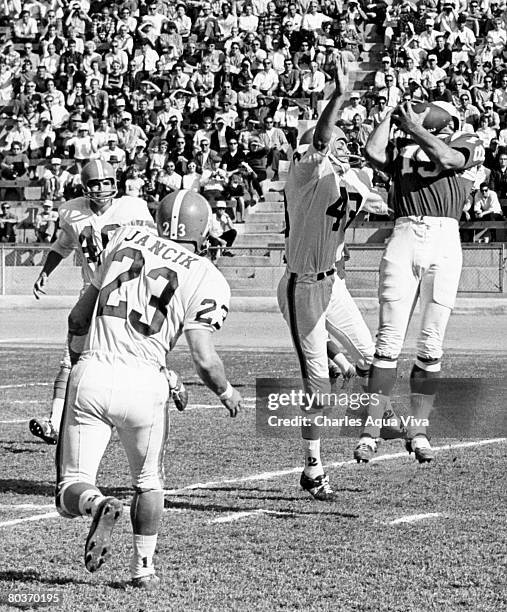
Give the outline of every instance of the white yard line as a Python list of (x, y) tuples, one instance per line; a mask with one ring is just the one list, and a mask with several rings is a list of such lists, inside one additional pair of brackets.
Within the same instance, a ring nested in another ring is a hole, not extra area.
[(15, 510), (36, 509), (46, 509), (55, 507), (54, 503), (52, 504), (37, 504), (28, 503), (24, 504), (0, 504), (0, 510)]
[[(259, 473), (237, 478), (191, 484), (179, 489), (165, 490), (165, 495), (177, 495), (189, 490), (206, 489), (228, 484), (237, 484), (248, 482), (273, 479), (279, 477), (299, 473), (302, 468), (300, 467), (277, 471)], [(243, 511), (230, 514), (211, 521), (213, 523), (225, 523), (262, 514), (290, 515), (294, 513), (288, 513), (259, 509), (248, 511)], [(506, 442), (507, 438), (497, 438), (485, 440), (457, 443), (433, 448), (434, 452), (482, 446)], [(57, 512), (51, 512), (13, 520), (0, 522), (0, 528), (14, 526), (22, 522), (45, 520), (59, 516)], [(376, 462), (408, 457), (406, 452), (383, 455), (373, 458), (371, 462)], [(330, 463), (324, 467), (332, 468), (355, 464), (355, 460)], [(177, 512), (181, 510), (167, 508), (168, 512)], [(427, 518), (434, 515), (413, 515)], [(395, 519), (402, 523), (400, 519)]]
[(392, 520), (387, 523), (389, 525), (394, 525), (412, 523), (422, 521), (429, 519), (438, 518), (444, 516), (442, 513), (434, 512), (436, 513), (430, 513), (409, 515), (403, 516), (397, 519)]
[(9, 527), (14, 526), (21, 523), (28, 522), (44, 520), (54, 518), (61, 516), (55, 511), (44, 514), (40, 514), (22, 518), (20, 519), (16, 519), (8, 521), (0, 522), (0, 528), (5, 527)]
[(0, 425), (3, 424), (11, 424), (24, 423), (28, 423), (29, 419), (14, 419), (10, 420), (0, 420)]
[[(237, 478), (225, 479), (203, 483), (196, 483), (177, 489), (164, 490), (166, 495), (176, 495), (191, 490), (212, 488), (228, 484), (236, 484), (273, 479), (283, 476), (301, 473), (301, 467), (299, 467), (276, 471), (259, 473)], [(490, 444), (506, 442), (507, 438), (492, 439), (452, 444), (433, 448), (435, 452), (455, 449), (482, 446)], [(407, 451), (403, 452), (387, 454), (374, 457), (370, 462), (375, 462), (384, 461), (401, 458), (408, 458)], [(333, 468), (342, 467), (346, 465), (354, 465), (357, 461), (351, 460), (331, 463), (325, 466), (327, 468)]]
[(14, 384), (0, 385), (0, 389), (22, 388), (30, 387), (43, 386), (51, 386), (55, 383), (51, 382), (26, 382), (28, 383)]
[(254, 516), (263, 515), (290, 516), (294, 516), (294, 512), (288, 512), (276, 511), (261, 509), (255, 509), (248, 511), (240, 511), (228, 514), (224, 516), (209, 521), (209, 524), (218, 524), (229, 523), (244, 519), (250, 518)]

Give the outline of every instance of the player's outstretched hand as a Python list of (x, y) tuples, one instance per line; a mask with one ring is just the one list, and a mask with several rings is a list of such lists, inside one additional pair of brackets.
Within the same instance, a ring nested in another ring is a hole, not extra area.
[(242, 398), (241, 394), (237, 390), (233, 388), (233, 393), (230, 399), (225, 400), (221, 400), (223, 404), (229, 412), (231, 417), (236, 417), (239, 411), (242, 407)]
[(47, 274), (42, 272), (41, 273), (37, 279), (34, 284), (33, 291), (33, 293), (36, 299), (40, 299), (41, 294), (46, 294), (46, 290), (45, 292), (44, 288), (46, 286), (47, 280)]
[(413, 110), (412, 103), (408, 101), (396, 107), (391, 116), (393, 121), (398, 127), (400, 129), (408, 134), (412, 133), (414, 129), (423, 125), (424, 120), (430, 111), (429, 105), (423, 112), (417, 113)]
[(335, 65), (335, 94), (339, 96), (343, 95), (345, 92), (346, 80), (345, 73), (344, 60), (340, 57), (336, 58)]

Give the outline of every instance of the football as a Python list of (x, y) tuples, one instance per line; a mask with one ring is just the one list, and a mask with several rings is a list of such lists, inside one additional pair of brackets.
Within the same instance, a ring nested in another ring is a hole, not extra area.
[[(416, 102), (411, 104), (413, 111), (418, 114), (424, 113), (428, 107), (429, 111), (423, 122), (423, 127), (429, 131), (434, 132), (438, 132), (444, 128), (449, 122), (453, 115), (446, 109), (442, 105), (446, 103), (436, 103)], [(397, 109), (393, 112), (392, 116), (394, 123), (397, 124), (397, 119), (399, 116)]]

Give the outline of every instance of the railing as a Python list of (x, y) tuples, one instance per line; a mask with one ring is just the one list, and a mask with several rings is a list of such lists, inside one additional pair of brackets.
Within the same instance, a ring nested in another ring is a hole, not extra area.
[[(506, 246), (500, 243), (487, 244), (463, 244), (463, 268), (459, 289), (463, 293), (503, 293), (505, 289), (506, 259)], [(29, 294), (47, 253), (51, 246), (25, 243), (17, 245), (0, 244), (0, 295)], [(379, 282), (379, 264), (385, 247), (381, 244), (349, 245), (350, 259), (346, 264), (347, 283), (353, 295), (372, 295)], [(226, 273), (226, 268), (254, 267), (258, 270), (266, 267), (277, 268), (282, 272), (284, 264), (284, 246), (279, 244), (268, 244), (225, 248), (236, 256), (226, 262), (223, 254), (217, 258), (217, 265)], [(63, 262), (50, 278), (49, 286), (51, 295), (61, 295), (78, 294), (81, 283), (78, 255), (74, 254)], [(242, 259), (245, 255), (263, 258), (254, 263), (242, 264)], [(216, 254), (219, 249), (215, 248), (209, 250), (209, 255)], [(251, 281), (254, 289), (256, 281), (255, 276)]]

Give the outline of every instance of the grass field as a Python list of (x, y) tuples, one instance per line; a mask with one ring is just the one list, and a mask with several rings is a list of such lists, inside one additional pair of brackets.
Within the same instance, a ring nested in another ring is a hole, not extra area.
[[(71, 611), (315, 610), (375, 612), (441, 612), (507, 610), (505, 473), (507, 442), (497, 441), (478, 446), (478, 441), (433, 440), (440, 450), (434, 463), (422, 467), (407, 455), (400, 440), (383, 443), (377, 461), (365, 466), (350, 462), (354, 442), (350, 438), (323, 441), (323, 459), (341, 500), (333, 504), (318, 504), (298, 488), (301, 458), (299, 441), (269, 439), (255, 436), (254, 377), (296, 375), (296, 360), (291, 353), (231, 352), (222, 353), (231, 381), (241, 386), (246, 408), (237, 419), (229, 419), (217, 399), (200, 384), (185, 351), (175, 353), (174, 364), (189, 386), (191, 409), (181, 414), (174, 411), (166, 460), (168, 494), (156, 561), (163, 585), (155, 597), (126, 588), (130, 550), (130, 528), (127, 511), (114, 535), (115, 555), (101, 571), (92, 575), (83, 570), (82, 553), (89, 522), (85, 519), (65, 520), (55, 515), (53, 500), (55, 450), (32, 437), (27, 428), (28, 418), (46, 414), (60, 349), (3, 348), (1, 354), (0, 446), (1, 450), (0, 487), (0, 610), (7, 610), (6, 593), (58, 592), (64, 603), (52, 608)], [(125, 456), (117, 438), (113, 437), (98, 478), (103, 491), (129, 502), (131, 492)], [(455, 354), (446, 356), (444, 366), (447, 376), (499, 376), (506, 370), (507, 357), (484, 353), (477, 357)], [(401, 366), (406, 378), (411, 363), (403, 358)], [(505, 409), (505, 398), (498, 397), (498, 410)]]

